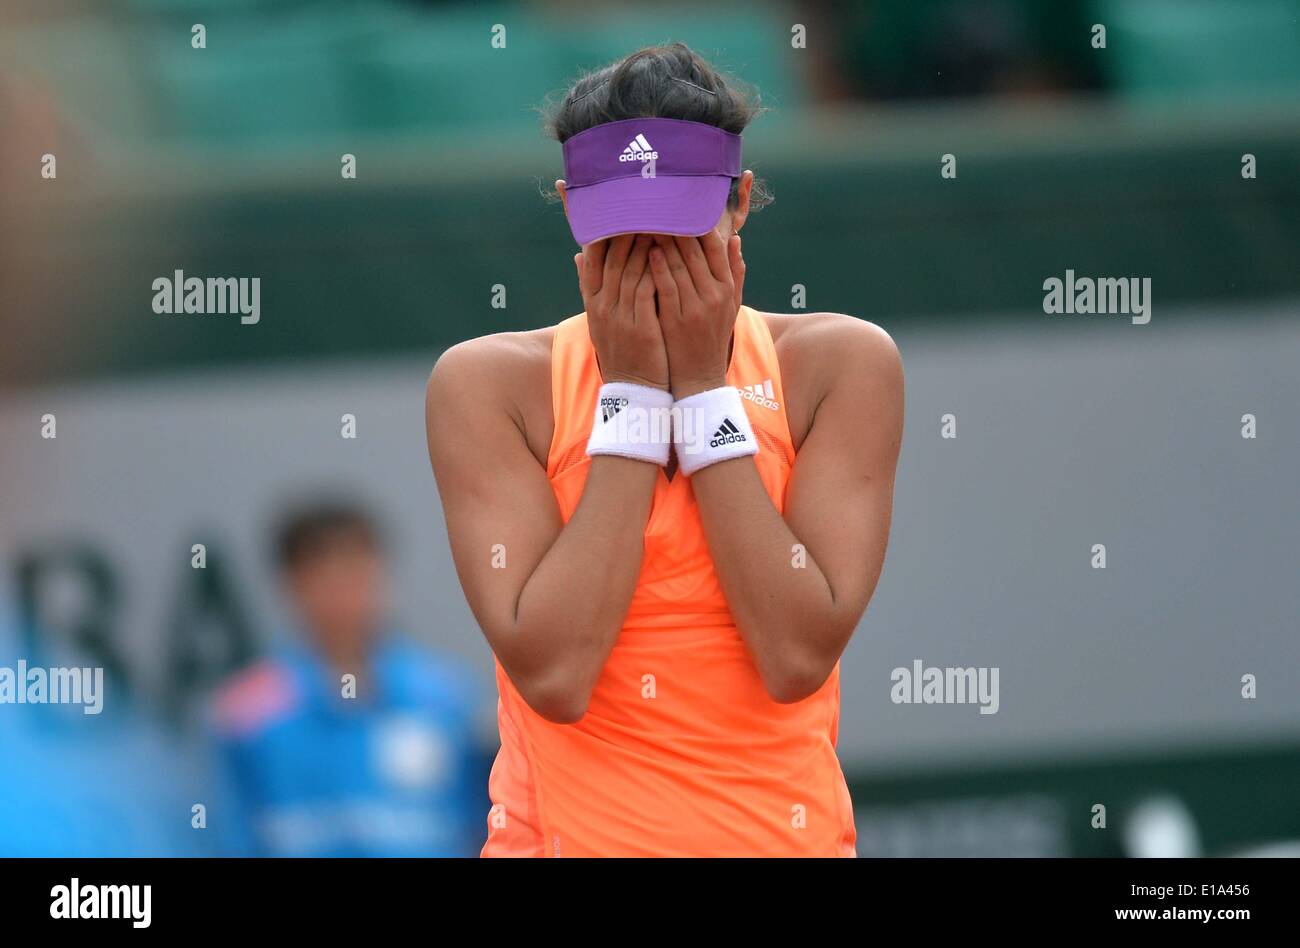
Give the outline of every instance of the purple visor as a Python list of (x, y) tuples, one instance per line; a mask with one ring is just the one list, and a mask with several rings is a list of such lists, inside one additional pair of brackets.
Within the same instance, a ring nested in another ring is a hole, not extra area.
[(597, 126), (572, 136), (563, 145), (568, 217), (574, 237), (580, 245), (625, 233), (652, 233), (698, 237), (714, 227), (724, 211), (732, 180), (741, 174), (741, 137), (711, 125), (669, 118), (646, 118), (617, 121)]

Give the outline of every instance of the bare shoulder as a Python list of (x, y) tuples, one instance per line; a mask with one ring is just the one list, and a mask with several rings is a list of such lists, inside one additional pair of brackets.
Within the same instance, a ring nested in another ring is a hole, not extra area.
[(823, 403), (833, 391), (838, 393), (836, 400), (853, 400), (874, 405), (879, 411), (901, 412), (903, 396), (903, 373), (899, 350), (887, 332), (871, 322), (839, 313), (781, 314), (764, 314), (776, 348), (787, 402), (787, 414), (796, 448), (801, 445)]
[(450, 347), (439, 357), (428, 379), (426, 395), (426, 421), (431, 446), (443, 437), (460, 438), (465, 430), (494, 416), (506, 415), (525, 439), (532, 453), (544, 461), (553, 426), (551, 415), (551, 352), (555, 326), (535, 330), (492, 334), (467, 340)]
[(450, 394), (450, 390), (464, 390), (471, 387), (481, 394), (486, 385), (490, 391), (501, 392), (509, 389), (513, 383), (527, 382), (529, 376), (544, 373), (549, 374), (552, 341), (555, 327), (546, 327), (538, 330), (496, 333), (463, 341), (447, 349), (436, 361), (429, 379), (429, 391)]
[(865, 320), (839, 313), (812, 313), (808, 314), (764, 314), (780, 357), (788, 357), (792, 365), (838, 366), (852, 373), (864, 372), (896, 375), (901, 381), (901, 359), (896, 345), (888, 333), (878, 325)]

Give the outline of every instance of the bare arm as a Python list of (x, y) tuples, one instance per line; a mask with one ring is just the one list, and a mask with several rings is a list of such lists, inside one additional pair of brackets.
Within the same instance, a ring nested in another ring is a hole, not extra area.
[(823, 364), (832, 378), (794, 465), (783, 519), (773, 506), (749, 456), (722, 462), (698, 471), (691, 479), (719, 579), (736, 622), (772, 698), (786, 702), (801, 700), (821, 687), (846, 646), (873, 593), (883, 565), (891, 519), (894, 476), (901, 439), (903, 408), (903, 378), (897, 351), (888, 335), (868, 324), (845, 319), (826, 334)]
[[(580, 720), (625, 619), (642, 563), (644, 534), (659, 468), (653, 463), (610, 456), (593, 456), (581, 499), (567, 524), (563, 523), (545, 471), (532, 454), (506, 385), (520, 371), (504, 337), (490, 337), (455, 346), (440, 359), (429, 380), (426, 419), (429, 451), (444, 510), (456, 569), (471, 607), (496, 656), (525, 701), (542, 716), (561, 724)], [(667, 359), (654, 310), (654, 285), (645, 271), (649, 242), (628, 237), (585, 247), (575, 259), (591, 335), (604, 379), (667, 387)], [(506, 566), (495, 568), (493, 549), (497, 544)]]
[(525, 700), (539, 714), (560, 724), (581, 719), (591, 692), (613, 646), (629, 606), (642, 560), (644, 532), (658, 468), (651, 464), (617, 457), (593, 457), (582, 499), (568, 523), (563, 525), (551, 486), (503, 398), (492, 390), (502, 376), (492, 368), (491, 339), (454, 347), (440, 359), (429, 381), (426, 420), (430, 455), (447, 524), (456, 569), (471, 608), (498, 659)]
[[(844, 317), (827, 317), (803, 330), (811, 333), (805, 364), (827, 378), (810, 430), (800, 448), (788, 489), (784, 519), (771, 502), (750, 456), (734, 458), (702, 468), (692, 476), (692, 485), (719, 581), (768, 693), (777, 701), (794, 702), (809, 696), (825, 682), (867, 606), (882, 568), (891, 517), (893, 484), (902, 431), (903, 381), (898, 351), (887, 334), (872, 325)], [(742, 295), (745, 268), (738, 234), (725, 240), (713, 231), (701, 237), (661, 239), (650, 258), (676, 399), (725, 385), (727, 348)]]

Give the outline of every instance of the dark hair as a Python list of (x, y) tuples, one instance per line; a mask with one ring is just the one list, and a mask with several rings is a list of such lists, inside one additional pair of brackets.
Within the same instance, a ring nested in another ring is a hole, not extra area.
[(277, 561), (282, 569), (290, 570), (328, 551), (341, 542), (358, 542), (378, 553), (382, 545), (379, 529), (367, 513), (359, 507), (343, 502), (318, 504), (298, 511), (285, 518), (278, 531), (275, 544)]
[[(663, 117), (705, 123), (739, 135), (762, 110), (757, 92), (735, 79), (725, 76), (683, 43), (679, 42), (637, 50), (623, 59), (580, 77), (563, 95), (552, 98), (543, 109), (546, 132), (562, 143), (575, 134), (605, 123), (634, 118)], [(751, 193), (750, 208), (759, 209), (774, 200), (766, 185), (756, 178)], [(728, 206), (735, 207), (738, 181), (733, 181)]]

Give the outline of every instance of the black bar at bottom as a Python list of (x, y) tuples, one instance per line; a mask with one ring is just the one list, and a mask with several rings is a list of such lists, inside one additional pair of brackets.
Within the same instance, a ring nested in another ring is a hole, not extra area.
[(1068, 932), (1102, 927), (1139, 932), (1202, 930), (1228, 936), (1246, 926), (1283, 924), (1294, 912), (1295, 861), (1280, 859), (1126, 860), (996, 860), (972, 859), (821, 861), (781, 860), (561, 860), (521, 862), (466, 860), (264, 860), (37, 859), (0, 861), (0, 907), (7, 935), (33, 929), (49, 935), (75, 925), (80, 936), (155, 931), (173, 935), (280, 935), (337, 938), (413, 927), (412, 941), (440, 940), (467, 925), (488, 939), (513, 926), (542, 926), (554, 933), (595, 934), (594, 919), (612, 912), (627, 919), (629, 937), (644, 924), (667, 936), (672, 918), (705, 915), (729, 931), (781, 922), (807, 928), (809, 936), (832, 922), (836, 930), (878, 935), (898, 925), (930, 935), (947, 930), (973, 934)]

